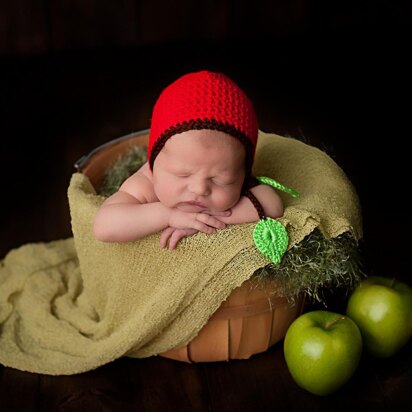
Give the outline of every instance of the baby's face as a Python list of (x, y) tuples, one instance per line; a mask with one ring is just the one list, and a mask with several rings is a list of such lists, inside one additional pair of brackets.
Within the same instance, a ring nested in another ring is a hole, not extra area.
[(160, 202), (169, 207), (173, 207), (188, 212), (199, 212), (203, 211), (220, 212), (232, 208), (239, 200), (245, 176), (245, 148), (241, 142), (223, 132), (211, 130), (191, 130), (171, 137), (157, 156), (153, 168), (153, 178), (154, 190)]

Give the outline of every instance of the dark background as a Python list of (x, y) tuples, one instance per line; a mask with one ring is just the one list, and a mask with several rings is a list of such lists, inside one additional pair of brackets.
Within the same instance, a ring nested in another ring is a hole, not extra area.
[[(12, 0), (0, 2), (0, 172), (2, 188), (0, 222), (0, 255), (27, 242), (48, 241), (71, 236), (70, 221), (66, 192), (75, 161), (98, 145), (125, 134), (149, 127), (152, 106), (163, 88), (185, 72), (203, 69), (223, 71), (242, 87), (254, 103), (262, 131), (297, 137), (326, 151), (344, 170), (357, 189), (362, 207), (364, 223), (364, 238), (360, 245), (367, 275), (394, 276), (410, 283), (409, 256), (410, 206), (410, 165), (411, 71), (410, 59), (412, 7), (410, 1), (246, 1), (88, 0)], [(393, 377), (394, 370), (371, 369), (366, 366), (355, 384), (372, 376), (383, 388), (382, 376)], [(408, 375), (396, 398), (390, 395), (391, 386), (384, 397), (387, 406), (407, 398)], [(16, 378), (26, 383), (29, 375), (22, 373)], [(3, 382), (15, 382), (4, 371)], [(308, 402), (303, 391), (296, 390), (297, 396)], [(271, 356), (281, 357), (275, 349)]]

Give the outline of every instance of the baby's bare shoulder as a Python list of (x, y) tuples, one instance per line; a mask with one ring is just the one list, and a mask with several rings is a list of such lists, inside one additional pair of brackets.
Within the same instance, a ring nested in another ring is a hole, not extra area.
[(141, 168), (128, 178), (124, 181), (119, 190), (127, 193), (131, 195), (143, 203), (150, 203), (158, 200), (155, 195), (153, 187), (152, 175), (147, 162)]

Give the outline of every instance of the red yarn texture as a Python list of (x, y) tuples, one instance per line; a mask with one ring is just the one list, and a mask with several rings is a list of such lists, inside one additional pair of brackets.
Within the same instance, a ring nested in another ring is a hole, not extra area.
[(156, 103), (153, 110), (148, 151), (148, 158), (152, 167), (156, 157), (168, 138), (175, 134), (194, 129), (211, 129), (223, 131), (241, 140), (246, 147), (248, 163), (252, 162), (257, 141), (258, 127), (256, 116), (252, 104), (245, 94), (233, 81), (223, 74), (207, 71), (200, 71), (182, 76), (163, 90)]

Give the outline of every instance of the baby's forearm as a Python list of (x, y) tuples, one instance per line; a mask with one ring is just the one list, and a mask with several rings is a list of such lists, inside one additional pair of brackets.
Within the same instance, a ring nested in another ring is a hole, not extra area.
[(260, 219), (256, 210), (253, 206), (250, 200), (246, 197), (242, 196), (239, 201), (231, 210), (231, 216), (219, 218), (226, 224), (238, 224), (254, 222)]
[[(262, 206), (266, 216), (274, 218), (282, 217), (283, 213), (283, 205), (279, 196), (270, 186), (260, 185), (250, 190)], [(237, 204), (232, 208), (232, 212), (230, 216), (221, 218), (222, 221), (227, 224), (238, 224), (255, 222), (259, 220), (259, 216), (257, 211), (250, 199), (245, 196), (242, 196)]]
[(109, 242), (125, 242), (140, 238), (150, 234), (158, 232), (169, 226), (170, 209), (159, 202), (142, 204), (136, 203), (113, 203), (102, 206), (96, 215), (93, 228), (95, 237), (99, 240)]

